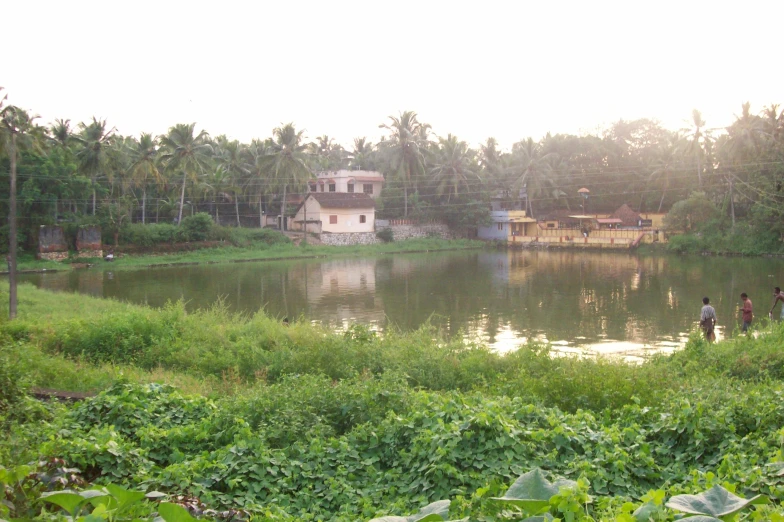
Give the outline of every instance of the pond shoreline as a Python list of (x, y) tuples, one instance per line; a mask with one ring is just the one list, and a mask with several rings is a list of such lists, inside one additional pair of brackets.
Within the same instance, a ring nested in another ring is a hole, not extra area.
[[(215, 247), (189, 251), (188, 253), (197, 255), (215, 252), (217, 254), (213, 260), (208, 254), (205, 259), (167, 262), (126, 264), (122, 262), (124, 257), (132, 258), (142, 261), (146, 258), (157, 259), (178, 255), (179, 253), (166, 253), (160, 254), (150, 253), (139, 256), (131, 255), (125, 255), (112, 262), (106, 262), (102, 260), (91, 263), (72, 263), (64, 264), (60, 267), (32, 268), (17, 269), (17, 274), (29, 274), (54, 273), (72, 270), (93, 269), (104, 270), (133, 269), (186, 266), (192, 266), (227, 263), (247, 263), (273, 261), (283, 261), (301, 259), (319, 259), (352, 255), (382, 255), (437, 252), (442, 252), (464, 250), (474, 250), (486, 248), (486, 244), (473, 241), (469, 244), (458, 244), (450, 245), (451, 239), (432, 243), (428, 248), (399, 248), (394, 250), (380, 250), (376, 247), (367, 248), (355, 246), (340, 252), (341, 247), (324, 247), (331, 249), (324, 253), (289, 253), (285, 255), (265, 257), (239, 258), (234, 259), (230, 257), (223, 259), (218, 258), (221, 252), (225, 253), (226, 249)], [(4, 276), (10, 273), (6, 270), (2, 270), (0, 276)], [(251, 249), (239, 250), (239, 254), (249, 252)], [(406, 242), (399, 242), (404, 247)], [(418, 242), (412, 243), (418, 246)]]

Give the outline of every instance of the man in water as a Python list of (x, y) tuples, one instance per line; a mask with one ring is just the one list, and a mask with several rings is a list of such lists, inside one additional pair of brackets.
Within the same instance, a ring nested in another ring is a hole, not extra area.
[(714, 328), (717, 321), (715, 310), (709, 303), (710, 303), (709, 297), (703, 297), (703, 306), (701, 310), (700, 325), (705, 333), (705, 337), (708, 342), (712, 342), (715, 338)]
[(748, 297), (748, 296), (745, 292), (740, 295), (743, 305), (739, 309), (742, 313), (742, 327), (741, 329), (743, 333), (747, 333), (751, 325), (753, 318), (753, 314), (752, 301)]
[[(781, 291), (780, 287), (775, 287), (773, 295), (774, 297), (773, 303), (769, 313), (772, 320), (773, 316), (773, 311), (777, 303), (780, 301), (784, 302), (784, 295)], [(781, 306), (780, 319), (784, 320), (784, 304)]]

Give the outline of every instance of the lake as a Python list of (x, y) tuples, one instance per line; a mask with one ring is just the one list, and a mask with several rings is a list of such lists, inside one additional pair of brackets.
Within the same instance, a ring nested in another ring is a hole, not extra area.
[(772, 299), (772, 286), (784, 286), (784, 260), (770, 258), (647, 256), (613, 252), (489, 250), (471, 250), (420, 254), (404, 254), (171, 267), (116, 271), (82, 270), (20, 275), (20, 280), (49, 290), (77, 292), (159, 307), (172, 300), (184, 300), (190, 310), (212, 306), (220, 298), (231, 310), (252, 313), (264, 308), (272, 317), (309, 320), (340, 330), (353, 323), (367, 324), (381, 331), (391, 327), (411, 331), (430, 321), (450, 336), (462, 336), (469, 341), (482, 341), (498, 351), (508, 351), (531, 339), (548, 341), (560, 352), (595, 352), (635, 359), (654, 352), (672, 350), (682, 346), (697, 322), (703, 296), (708, 295), (718, 314), (718, 337), (731, 335), (739, 321), (740, 292), (747, 292), (755, 305), (756, 317), (766, 319)]

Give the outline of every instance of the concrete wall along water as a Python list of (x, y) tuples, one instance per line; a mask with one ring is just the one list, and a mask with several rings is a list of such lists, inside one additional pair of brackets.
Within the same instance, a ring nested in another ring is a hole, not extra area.
[[(376, 227), (377, 231), (387, 228), (393, 229), (393, 237), (395, 241), (418, 238), (435, 237), (446, 239), (451, 239), (453, 236), (446, 224), (436, 223), (416, 224), (409, 220), (390, 220), (387, 224), (378, 222), (382, 220), (376, 220)], [(381, 243), (382, 241), (376, 237), (376, 232), (365, 232), (363, 233), (342, 233), (336, 234), (322, 233), (320, 237), (323, 244), (344, 246), (347, 245), (364, 245)]]

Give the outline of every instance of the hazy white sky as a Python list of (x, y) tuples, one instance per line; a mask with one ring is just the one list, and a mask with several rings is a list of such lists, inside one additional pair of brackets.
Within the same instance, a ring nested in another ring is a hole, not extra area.
[(504, 147), (529, 136), (539, 139), (546, 133), (589, 133), (616, 120), (651, 117), (676, 130), (696, 107), (712, 128), (728, 125), (746, 100), (755, 113), (770, 103), (784, 103), (781, 26), (784, 16), (783, 1), (592, 1), (355, 1), (221, 2), (175, 1), (68, 1), (0, 0), (0, 15), (4, 20), (0, 81), (12, 103), (39, 114), (44, 124), (63, 117), (76, 122), (102, 117), (123, 134), (162, 133), (175, 123), (197, 122), (198, 127), (245, 141), (267, 137), (279, 123), (293, 121), (311, 139), (326, 133), (347, 147), (359, 135), (377, 140), (387, 116), (412, 109), (440, 135), (452, 133), (474, 145), (493, 135)]

